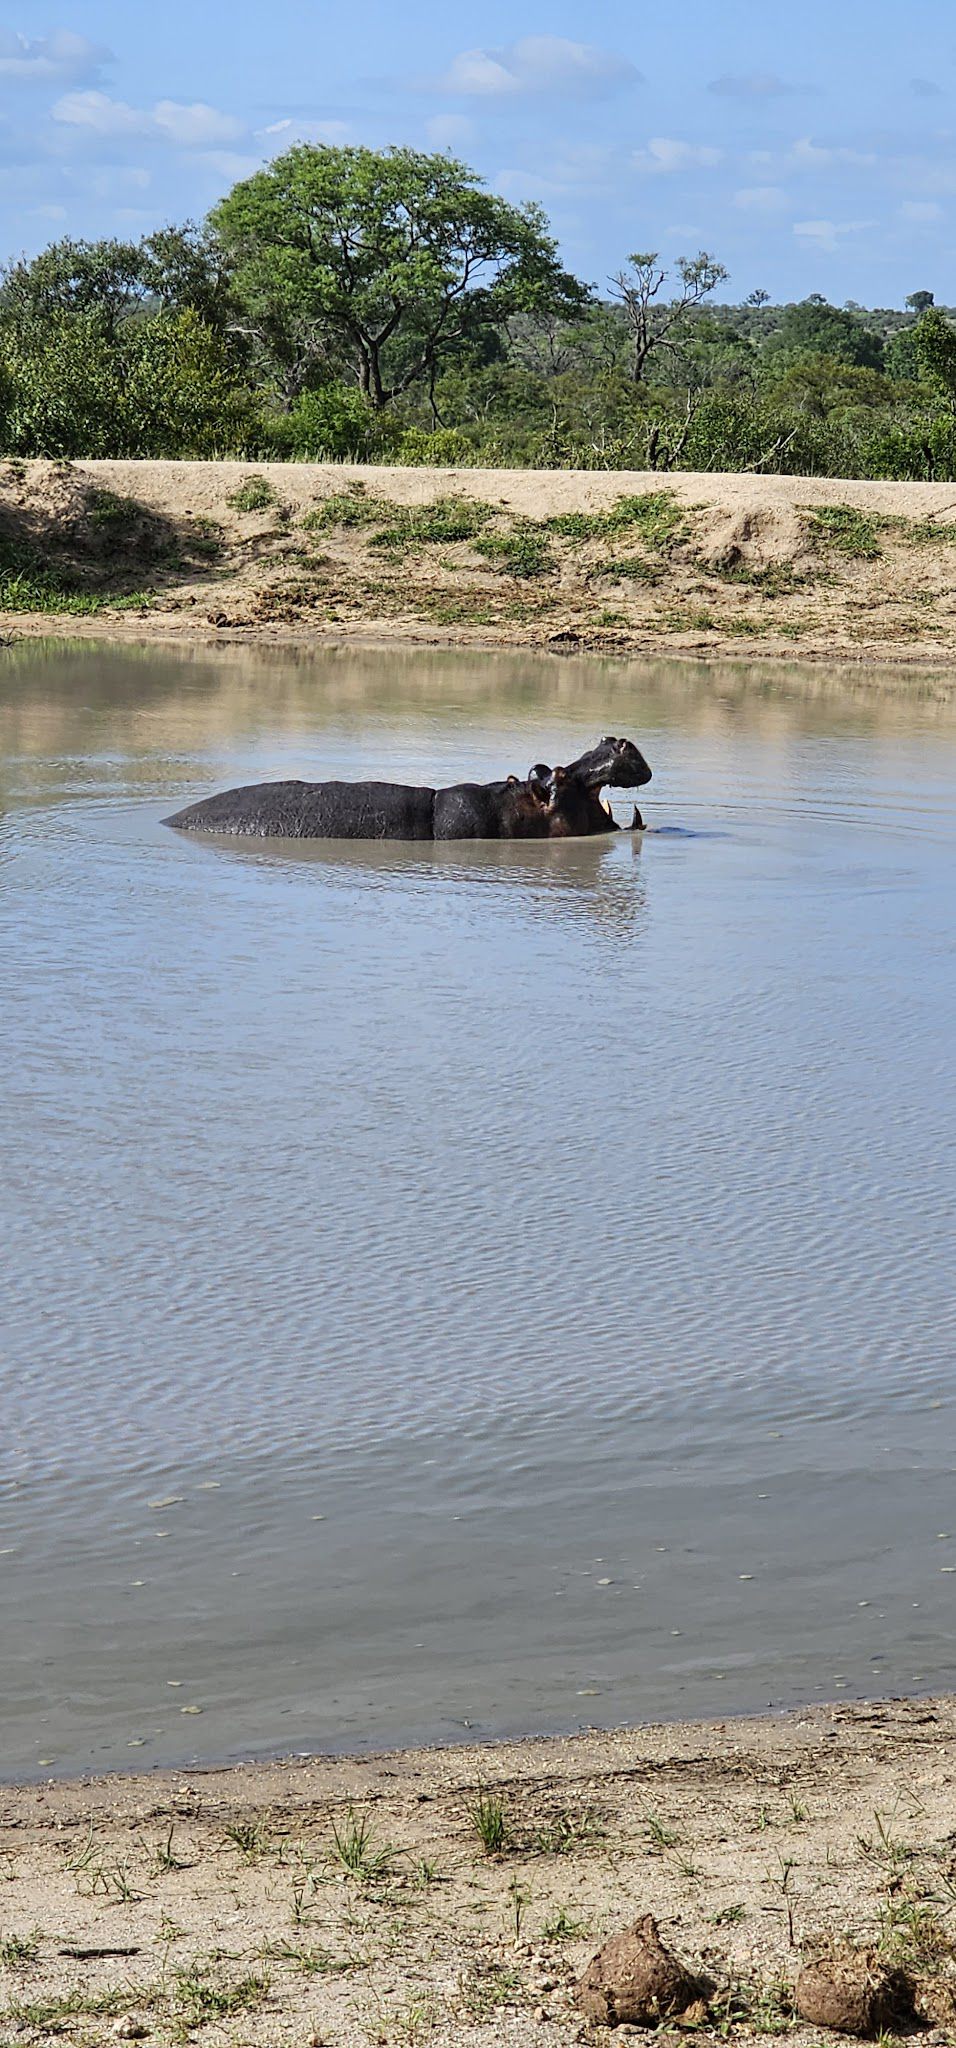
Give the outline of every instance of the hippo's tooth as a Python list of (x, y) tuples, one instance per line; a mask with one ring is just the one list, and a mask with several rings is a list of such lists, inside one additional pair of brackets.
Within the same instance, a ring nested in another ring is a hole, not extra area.
[(609, 800), (602, 794), (599, 800), (603, 808), (609, 817), (613, 817), (612, 809)]

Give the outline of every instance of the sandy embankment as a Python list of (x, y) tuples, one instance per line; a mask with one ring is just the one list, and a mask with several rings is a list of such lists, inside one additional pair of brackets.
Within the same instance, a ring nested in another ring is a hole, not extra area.
[[(956, 486), (720, 475), (361, 468), (345, 465), (156, 462), (8, 463), (0, 466), (0, 540), (47, 564), (107, 605), (89, 617), (45, 611), (6, 614), (9, 632), (88, 634), (158, 640), (319, 643), (357, 638), (428, 643), (930, 663), (948, 661), (956, 647)], [(448, 499), (479, 508), (473, 533), (409, 530), (407, 513)], [(645, 504), (635, 523), (607, 521), (625, 497)], [(235, 502), (249, 476), (258, 479), (258, 506)], [(145, 601), (115, 612), (108, 600), (140, 593)], [(346, 518), (329, 517), (328, 499), (346, 503)], [(569, 531), (546, 524), (578, 514)]]
[[(826, 1937), (876, 1944), (916, 1974), (929, 2024), (919, 2038), (938, 2045), (956, 2040), (956, 1849), (954, 1843), (955, 1700), (812, 1709), (783, 1719), (711, 1723), (358, 1760), (319, 1760), (0, 1790), (0, 2040), (33, 2044), (59, 2038), (90, 2045), (124, 2037), (257, 2044), (450, 2044), (563, 2044), (589, 2038), (570, 1999), (570, 1984), (605, 1936), (650, 1910), (669, 1945), (716, 1984), (709, 2022), (689, 2038), (710, 2041), (783, 2033), (802, 2048), (838, 2037), (793, 2022), (790, 1993), (802, 1954)], [(505, 1853), (485, 1855), (470, 1815), (480, 1788), (504, 1803)], [(366, 1825), (360, 1870), (348, 1872), (338, 1851)]]

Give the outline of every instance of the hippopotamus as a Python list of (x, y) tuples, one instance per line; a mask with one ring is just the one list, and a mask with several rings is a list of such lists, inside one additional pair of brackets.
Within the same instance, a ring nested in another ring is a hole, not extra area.
[[(548, 836), (553, 838), (587, 836), (620, 829), (601, 793), (603, 786), (629, 788), (640, 787), (650, 780), (652, 772), (640, 751), (629, 740), (606, 736), (598, 745), (567, 765), (550, 768), (544, 763), (534, 764), (529, 775), (529, 783), (547, 798)], [(630, 829), (644, 830), (644, 820), (635, 804)]]
[(239, 836), (416, 841), (420, 840), (515, 839), (578, 836), (618, 829), (599, 797), (602, 786), (640, 787), (651, 778), (651, 770), (635, 745), (627, 740), (608, 737), (568, 766), (553, 770), (539, 762), (523, 781), (514, 775), (488, 784), (466, 783), (439, 788), (382, 782), (320, 782), (284, 781), (244, 786), (204, 799), (163, 820), (173, 828)]

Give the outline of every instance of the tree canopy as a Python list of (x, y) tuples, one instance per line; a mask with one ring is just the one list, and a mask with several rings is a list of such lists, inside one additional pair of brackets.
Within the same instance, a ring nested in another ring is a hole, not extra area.
[(545, 217), (537, 206), (515, 207), (485, 189), (475, 173), (448, 156), (398, 148), (383, 151), (302, 144), (236, 186), (211, 214), (211, 227), (232, 267), (232, 290), (240, 321), (278, 368), (289, 398), (346, 365), (375, 409), (383, 408), (423, 377), (432, 389), (439, 366), (481, 328), (517, 311), (576, 310), (587, 301), (587, 291), (561, 269)]

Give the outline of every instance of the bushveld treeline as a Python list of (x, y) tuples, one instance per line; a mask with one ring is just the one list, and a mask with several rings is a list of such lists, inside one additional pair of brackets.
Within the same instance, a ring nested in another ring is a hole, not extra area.
[(719, 302), (726, 271), (706, 252), (665, 265), (651, 252), (632, 252), (600, 292), (562, 271), (544, 213), (489, 194), (473, 171), (444, 155), (300, 145), (234, 188), (200, 227), (167, 228), (136, 243), (62, 241), (0, 272), (0, 453), (18, 457), (227, 457), (555, 467), (744, 470), (847, 477), (956, 479), (956, 328), (928, 290), (912, 292), (904, 312), (831, 305), (817, 294), (797, 304), (771, 305), (761, 291), (739, 306)]

